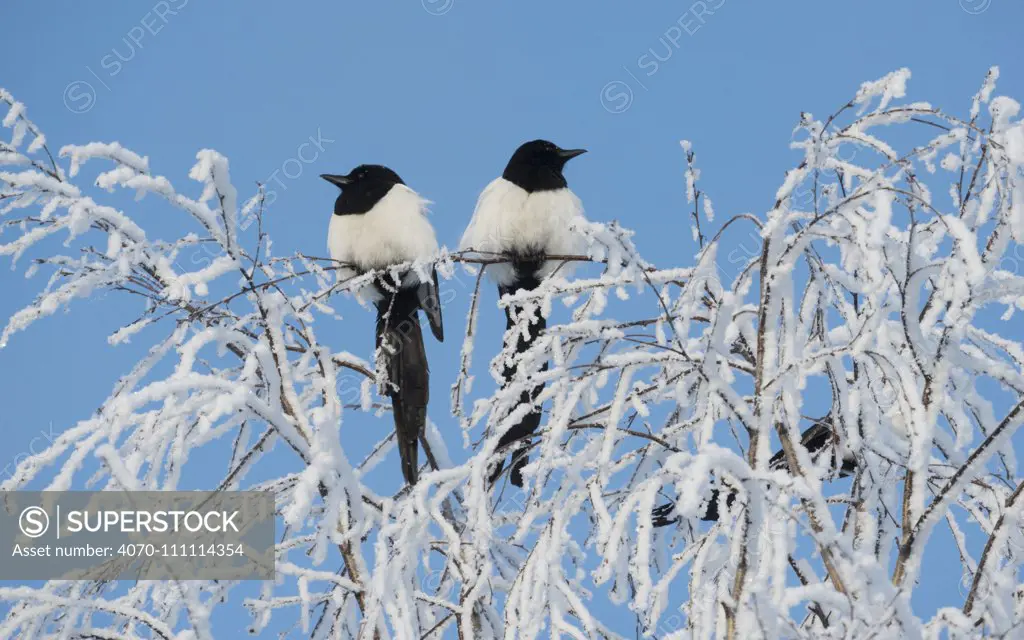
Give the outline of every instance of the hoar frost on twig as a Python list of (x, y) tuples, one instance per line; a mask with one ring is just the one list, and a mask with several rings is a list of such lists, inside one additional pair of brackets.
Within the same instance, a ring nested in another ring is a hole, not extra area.
[[(994, 94), (998, 72), (992, 69), (963, 119), (924, 103), (903, 103), (910, 74), (905, 69), (864, 85), (851, 101), (822, 121), (803, 113), (792, 144), (804, 157), (786, 176), (767, 214), (728, 217), (716, 230), (692, 147), (684, 143), (685, 187), (700, 252), (691, 266), (658, 267), (642, 259), (627, 228), (586, 222), (587, 255), (558, 257), (591, 264), (572, 276), (558, 270), (536, 289), (500, 300), (553, 318), (519, 362), (515, 382), (475, 397), (476, 318), (483, 301), (474, 287), (448, 418), (436, 403), (424, 443), (430, 469), (414, 488), (385, 496), (365, 482), (394, 446), (382, 422), (381, 441), (362, 462), (345, 455), (345, 420), (356, 411), (379, 417), (388, 407), (371, 393), (378, 380), (372, 361), (317, 340), (317, 322), (336, 321), (331, 297), (356, 293), (376, 277), (314, 255), (274, 255), (264, 227), (262, 190), (240, 206), (225, 157), (203, 149), (189, 174), (198, 191), (154, 173), (149, 159), (113, 143), (63, 147), (55, 157), (23, 106), (1, 90), (9, 138), (0, 142), (0, 253), (49, 276), (38, 297), (6, 323), (0, 345), (55, 311), (107, 290), (138, 296), (144, 310), (110, 338), (112, 343), (146, 339), (150, 352), (122, 377), (94, 415), (64, 429), (47, 450), (24, 459), (2, 490), (43, 483), (45, 488), (176, 489), (192, 453), (224, 437), (233, 443), (215, 488), (273, 490), (284, 531), (276, 549), (278, 578), (244, 601), (255, 633), (282, 619), (296, 638), (623, 637), (606, 600), (626, 611), (644, 633), (661, 637), (1009, 637), (1022, 626), (1022, 494), (1012, 437), (1024, 419), (1024, 341), (1018, 314), (1024, 307), (1024, 130), (1016, 101)], [(214, 638), (212, 611), (235, 602), (236, 582), (143, 582), (123, 588), (107, 583), (51, 581), (40, 587), (0, 588), (9, 609), (0, 637)], [(542, 380), (544, 416), (531, 448), (524, 492), (509, 496), (485, 482), (501, 434), (532, 408), (519, 399)], [(949, 528), (963, 572), (959, 604), (925, 619), (910, 604), (936, 527)], [(178, 212), (193, 229), (173, 240), (156, 239), (139, 213), (155, 197)], [(103, 163), (95, 186), (149, 197), (126, 212), (97, 200), (75, 182), (82, 166)], [(442, 251), (435, 264), (444, 279), (465, 267), (480, 274), (503, 256)], [(758, 246), (726, 272), (720, 265), (737, 233), (751, 233)], [(363, 378), (361, 402), (345, 405), (338, 390), (340, 371)], [(270, 458), (289, 472), (259, 483), (247, 479)], [(826, 455), (808, 449), (807, 429), (828, 429)], [(200, 269), (183, 269), (179, 258), (201, 249), (209, 258)], [(486, 369), (496, 381), (512, 352), (499, 351)], [(253, 215), (259, 224), (254, 235), (238, 222)], [(674, 523), (656, 528), (652, 510)]]

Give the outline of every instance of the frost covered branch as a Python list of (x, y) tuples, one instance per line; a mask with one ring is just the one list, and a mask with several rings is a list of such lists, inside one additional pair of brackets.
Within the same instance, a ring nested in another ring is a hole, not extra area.
[[(394, 493), (367, 480), (374, 467), (393, 461), (387, 401), (374, 392), (381, 379), (365, 344), (327, 345), (316, 330), (341, 318), (335, 307), (381, 276), (300, 252), (277, 255), (263, 225), (266, 203), (260, 190), (241, 203), (223, 155), (200, 150), (187, 188), (153, 171), (149, 159), (112, 142), (63, 147), (55, 158), (21, 104), (0, 90), (10, 140), (0, 141), (0, 253), (48, 278), (37, 298), (5, 323), (0, 346), (45, 317), (105, 291), (137, 297), (141, 312), (110, 337), (111, 345), (140, 341), (150, 350), (118, 383), (94, 415), (66, 428), (48, 450), (25, 459), (1, 488), (176, 490), (191, 458), (231, 441), (209, 488), (272, 490), (284, 532), (277, 545), (277, 579), (242, 597), (239, 583), (204, 581), (116, 584), (52, 581), (40, 587), (0, 588), (0, 598), (11, 605), (0, 636), (213, 639), (214, 608), (243, 604), (253, 630), (313, 638), (627, 637), (619, 607), (647, 634), (660, 637), (973, 637), (1014, 633), (1024, 618), (1022, 500), (1013, 438), (1024, 418), (1024, 334), (1017, 314), (1024, 309), (1024, 130), (1017, 101), (994, 94), (998, 72), (993, 68), (962, 118), (922, 102), (904, 104), (909, 70), (864, 84), (851, 101), (823, 120), (803, 113), (791, 145), (803, 158), (786, 176), (766, 214), (730, 216), (718, 227), (690, 145), (684, 142), (685, 189), (699, 251), (690, 266), (659, 267), (642, 259), (629, 230), (616, 223), (587, 224), (588, 254), (550, 257), (567, 263), (539, 286), (498, 300), (524, 310), (511, 332), (525, 333), (535, 310), (549, 319), (546, 330), (520, 355), (513, 339), (477, 363), (482, 277), (505, 256), (441, 251), (433, 264), (395, 265), (390, 272), (435, 267), (445, 280), (474, 275), (457, 371), (438, 373), (452, 380), (451, 415), (435, 400), (424, 444), (428, 464), (417, 485)], [(541, 383), (542, 426), (529, 442), (524, 492), (486, 482), (502, 435), (535, 408), (521, 399)], [(960, 561), (964, 581), (957, 605), (924, 617), (911, 601), (943, 525), (955, 541), (944, 562)], [(356, 419), (381, 425), (379, 441), (362, 460), (351, 459), (348, 425)], [(152, 209), (172, 211), (184, 231), (170, 241), (145, 227)], [(101, 203), (103, 192), (134, 191), (131, 210)], [(343, 401), (343, 371), (357, 378), (358, 402)], [(76, 183), (84, 166), (103, 166), (91, 187)], [(517, 357), (516, 379), (503, 385), (501, 372)], [(744, 233), (757, 250), (733, 250)]]

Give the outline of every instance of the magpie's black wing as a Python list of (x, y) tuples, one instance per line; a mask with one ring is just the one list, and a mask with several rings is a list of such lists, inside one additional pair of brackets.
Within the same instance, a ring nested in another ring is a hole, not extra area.
[(421, 283), (417, 290), (417, 295), (420, 307), (426, 314), (432, 333), (439, 342), (444, 341), (442, 313), (439, 292), (438, 276), (437, 276), (436, 268), (432, 270), (432, 282)]
[[(652, 525), (656, 528), (664, 527), (678, 522), (679, 516), (674, 513), (676, 503), (670, 502), (652, 509)], [(705, 510), (700, 519), (706, 522), (715, 522), (719, 520), (719, 502), (721, 494), (719, 489), (713, 489), (707, 501)], [(726, 497), (726, 507), (731, 508), (736, 499), (735, 491), (730, 490)]]
[[(833, 455), (832, 465), (835, 466), (835, 450), (838, 446), (837, 437), (833, 430), (831, 419), (827, 416), (816, 422), (801, 434), (801, 443), (814, 458), (827, 447), (833, 447), (832, 457)], [(773, 469), (788, 469), (788, 464), (784, 451), (779, 450), (771, 459), (768, 466)], [(841, 477), (850, 475), (856, 469), (856, 460), (851, 457), (843, 458), (839, 471)]]

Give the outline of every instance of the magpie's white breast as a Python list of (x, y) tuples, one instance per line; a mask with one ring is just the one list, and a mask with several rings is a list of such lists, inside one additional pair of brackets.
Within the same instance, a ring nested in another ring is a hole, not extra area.
[(426, 216), (428, 202), (407, 186), (398, 183), (365, 214), (332, 215), (328, 235), (328, 248), (333, 259), (353, 264), (361, 270), (378, 269), (403, 262), (429, 259), (437, 253), (438, 246), (434, 231)]
[[(498, 178), (485, 188), (479, 199), (473, 217), (461, 240), (460, 247), (464, 250), (472, 249), (481, 252), (505, 253), (524, 256), (545, 255), (571, 255), (580, 253), (586, 248), (577, 226), (585, 221), (581, 200), (568, 188), (530, 192), (503, 178)], [(501, 284), (507, 284), (514, 277), (510, 265), (492, 265), (487, 271)], [(539, 275), (546, 278), (561, 262), (549, 261), (543, 267)]]

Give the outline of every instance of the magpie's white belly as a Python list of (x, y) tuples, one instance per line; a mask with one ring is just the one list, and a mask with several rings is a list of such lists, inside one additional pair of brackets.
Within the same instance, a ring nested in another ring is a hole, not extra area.
[[(472, 219), (460, 243), (462, 250), (525, 255), (574, 255), (582, 252), (586, 245), (576, 227), (584, 220), (582, 203), (570, 189), (529, 193), (503, 178), (498, 178), (487, 187), (481, 195)], [(506, 284), (515, 276), (507, 265), (495, 265), (488, 270), (499, 283)], [(549, 260), (542, 269), (542, 276), (549, 275), (561, 262)]]
[(328, 236), (328, 248), (333, 259), (352, 264), (361, 270), (378, 269), (405, 262), (430, 259), (439, 251), (434, 231), (426, 217), (426, 201), (415, 192), (404, 185), (396, 185), (366, 214), (332, 216)]

